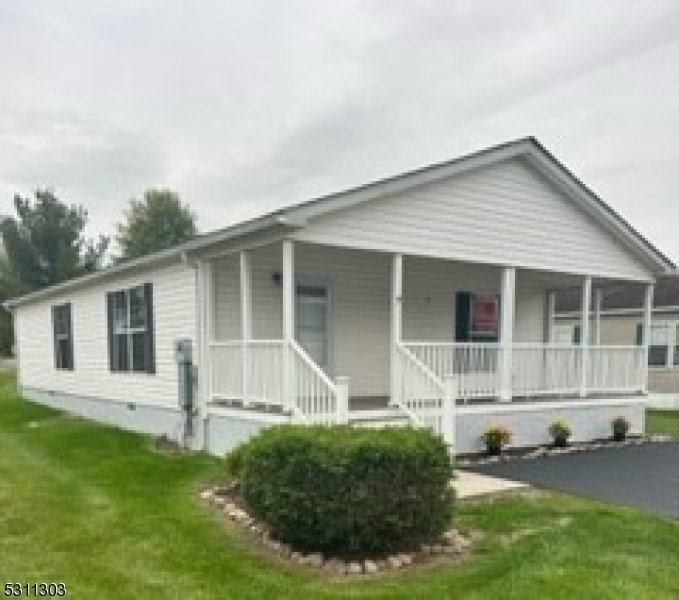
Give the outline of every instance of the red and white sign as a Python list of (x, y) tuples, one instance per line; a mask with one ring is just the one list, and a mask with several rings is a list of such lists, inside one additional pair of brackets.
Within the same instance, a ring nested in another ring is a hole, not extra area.
[(497, 334), (499, 320), (498, 299), (494, 296), (475, 295), (473, 298), (472, 313), (472, 329), (475, 334), (489, 335), (493, 334)]

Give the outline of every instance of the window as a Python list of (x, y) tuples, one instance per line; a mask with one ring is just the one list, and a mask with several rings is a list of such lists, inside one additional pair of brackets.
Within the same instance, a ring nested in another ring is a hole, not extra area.
[(499, 312), (500, 300), (498, 296), (490, 295), (482, 295), (459, 291), (456, 295), (455, 337), (456, 341), (467, 342), (497, 342), (499, 338)]
[(552, 342), (565, 345), (579, 345), (581, 341), (581, 325), (565, 324), (555, 324), (552, 336)]
[(111, 372), (136, 372), (155, 373), (152, 284), (145, 284), (141, 286), (109, 293), (107, 299), (109, 346), (109, 363)]
[(54, 342), (55, 368), (59, 370), (74, 370), (73, 336), (72, 331), (71, 303), (68, 303), (52, 307)]
[(670, 337), (670, 328), (668, 324), (664, 323), (655, 323), (651, 325), (649, 340), (649, 366), (666, 366), (668, 362)]
[[(679, 365), (679, 323), (669, 322), (656, 322), (651, 325), (648, 343), (648, 364), (652, 367), (670, 367), (674, 365)], [(643, 343), (643, 325), (638, 323), (636, 333), (636, 341), (639, 346)]]

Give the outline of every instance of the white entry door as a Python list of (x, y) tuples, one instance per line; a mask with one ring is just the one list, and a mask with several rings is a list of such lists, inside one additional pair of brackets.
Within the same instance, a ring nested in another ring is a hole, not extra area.
[(318, 365), (329, 373), (331, 363), (330, 350), (330, 302), (328, 286), (324, 284), (304, 284), (297, 284), (296, 297), (296, 310), (295, 321), (297, 342)]

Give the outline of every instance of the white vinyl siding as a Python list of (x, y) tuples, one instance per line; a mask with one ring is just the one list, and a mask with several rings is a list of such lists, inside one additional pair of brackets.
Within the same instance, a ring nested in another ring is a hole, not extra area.
[(298, 240), (345, 247), (380, 250), (482, 263), (497, 264), (561, 272), (645, 280), (651, 277), (651, 272), (610, 234), (599, 226), (568, 198), (563, 195), (522, 159), (514, 159), (499, 164), (426, 185), (312, 219), (308, 225), (294, 234)]
[[(175, 406), (177, 402), (177, 368), (173, 351), (173, 340), (185, 337), (195, 339), (196, 310), (195, 291), (195, 274), (193, 268), (183, 265), (152, 269), (145, 273), (112, 278), (79, 290), (26, 305), (16, 309), (16, 319), (21, 385), (32, 388), (99, 398), (159, 405)], [(147, 283), (153, 284), (155, 335), (156, 373), (111, 373), (109, 367), (106, 302), (106, 293)], [(72, 307), (75, 371), (59, 371), (54, 366), (51, 315), (51, 305), (70, 301)]]
[[(351, 377), (351, 394), (357, 396), (378, 396), (388, 394), (390, 354), (390, 280), (391, 256), (385, 253), (367, 252), (303, 244), (295, 244), (295, 265), (298, 278), (323, 277), (332, 289), (330, 331), (332, 347), (330, 352), (333, 362), (329, 369), (330, 374)], [(500, 268), (490, 266), (482, 266), (438, 260), (406, 257), (404, 261), (404, 340), (454, 341), (455, 295), (459, 291), (487, 294), (500, 294)], [(280, 338), (282, 330), (281, 313), (281, 288), (273, 279), (273, 274), (281, 269), (281, 246), (276, 245), (252, 252), (253, 337), (257, 339)], [(227, 257), (215, 261), (213, 271), (215, 275), (215, 332), (218, 339), (240, 338), (238, 281), (238, 257)], [(528, 272), (520, 272), (518, 277), (515, 342), (542, 342), (543, 331), (545, 290), (537, 286)]]

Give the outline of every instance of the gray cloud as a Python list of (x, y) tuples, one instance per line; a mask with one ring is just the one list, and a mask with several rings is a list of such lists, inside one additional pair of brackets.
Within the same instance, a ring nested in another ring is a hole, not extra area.
[(533, 133), (664, 250), (679, 259), (679, 244), (670, 223), (679, 218), (679, 177), (672, 168), (679, 157), (679, 117), (675, 114), (679, 82), (679, 6), (671, 0), (631, 3), (607, 3), (518, 0), (514, 2), (389, 2), (385, 0), (320, 3), (311, 1), (232, 3), (128, 0), (107, 5), (71, 0), (56, 6), (48, 2), (0, 3), (0, 77), (11, 84), (0, 98), (0, 198), (37, 185), (51, 185), (90, 208), (94, 229), (110, 229), (128, 198), (150, 185), (171, 185), (194, 205), (205, 227), (219, 226), (269, 209), (520, 136)]

